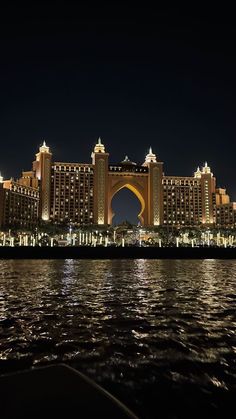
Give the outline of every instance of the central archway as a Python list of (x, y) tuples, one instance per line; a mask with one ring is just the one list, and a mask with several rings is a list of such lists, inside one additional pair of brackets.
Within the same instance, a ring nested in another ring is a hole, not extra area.
[(120, 190), (115, 193), (111, 201), (112, 219), (112, 225), (116, 225), (126, 221), (134, 225), (138, 225), (142, 220), (142, 214), (144, 210), (143, 201), (142, 197), (138, 197), (136, 193), (129, 187), (123, 186)]
[(138, 218), (142, 226), (147, 224), (147, 206), (146, 204), (147, 198), (146, 194), (147, 190), (144, 183), (144, 178), (143, 180), (139, 179), (139, 182), (134, 179), (130, 179), (130, 176), (125, 176), (121, 177), (117, 177), (110, 180), (112, 180), (109, 190), (108, 205), (108, 224), (112, 225), (112, 221), (114, 214), (112, 208), (112, 200), (115, 195), (122, 189), (126, 188), (132, 192), (136, 196), (140, 203), (141, 209), (138, 215)]

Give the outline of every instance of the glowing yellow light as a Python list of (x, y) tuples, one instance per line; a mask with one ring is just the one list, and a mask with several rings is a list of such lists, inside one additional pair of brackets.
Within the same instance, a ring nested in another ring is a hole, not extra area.
[(94, 148), (94, 152), (97, 153), (105, 153), (105, 146), (102, 144), (101, 139), (99, 136), (98, 141)]

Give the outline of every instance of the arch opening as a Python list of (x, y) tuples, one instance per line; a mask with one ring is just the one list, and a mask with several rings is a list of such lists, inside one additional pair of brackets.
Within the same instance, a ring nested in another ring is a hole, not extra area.
[(111, 219), (111, 223), (113, 226), (119, 224), (126, 221), (133, 225), (138, 225), (139, 222), (143, 226), (143, 217), (142, 215), (144, 211), (145, 207), (145, 203), (143, 198), (139, 191), (132, 185), (126, 184), (119, 188), (113, 195), (111, 199), (110, 206)]

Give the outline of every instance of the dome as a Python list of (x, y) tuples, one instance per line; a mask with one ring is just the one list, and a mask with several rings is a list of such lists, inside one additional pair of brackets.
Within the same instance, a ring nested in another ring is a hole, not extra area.
[(136, 165), (136, 163), (131, 161), (128, 157), (127, 155), (126, 155), (124, 160), (120, 162), (122, 163), (119, 164), (124, 165), (132, 165), (132, 166)]

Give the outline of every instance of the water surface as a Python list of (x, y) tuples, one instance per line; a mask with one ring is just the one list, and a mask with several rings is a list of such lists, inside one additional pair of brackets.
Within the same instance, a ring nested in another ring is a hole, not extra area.
[[(236, 352), (236, 261), (205, 260), (22, 260), (0, 261), (0, 374), (37, 365), (63, 361), (85, 373), (124, 402), (141, 417), (189, 418), (202, 416), (235, 418)], [(163, 407), (166, 415), (159, 415)]]

